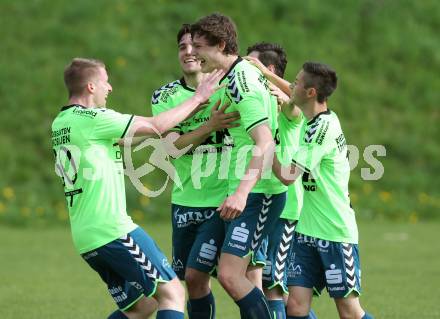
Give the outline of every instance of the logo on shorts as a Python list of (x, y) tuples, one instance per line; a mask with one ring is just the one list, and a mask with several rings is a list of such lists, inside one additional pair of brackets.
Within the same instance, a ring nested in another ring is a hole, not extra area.
[(336, 268), (335, 264), (331, 264), (330, 266), (330, 270), (327, 270), (325, 273), (326, 279), (328, 284), (340, 284), (343, 282), (342, 273), (341, 269), (334, 269)]
[(200, 250), (199, 255), (201, 257), (211, 261), (215, 259), (217, 251), (218, 250), (216, 245), (214, 245), (215, 243), (214, 239), (212, 239), (208, 242), (210, 243), (203, 243)]
[(175, 260), (173, 257), (172, 266), (173, 270), (177, 272), (178, 271), (180, 271), (184, 269), (184, 267), (182, 261), (179, 259)]
[(301, 266), (296, 264), (296, 266), (294, 263), (290, 263), (288, 267), (287, 272), (288, 277), (293, 277), (300, 276), (302, 272)]
[(245, 223), (241, 223), (240, 227), (238, 226), (236, 226), (233, 230), (232, 234), (231, 239), (237, 241), (244, 243), (246, 243), (248, 239), (250, 231), (244, 227), (246, 227), (246, 225)]
[(166, 268), (166, 267), (170, 267), (168, 260), (165, 258), (163, 258), (162, 261), (162, 266)]
[(93, 251), (89, 253), (88, 253), (85, 255), (83, 257), (84, 260), (87, 260), (98, 255), (98, 252), (97, 251)]
[(178, 229), (179, 228), (180, 228), (188, 226), (192, 224), (198, 224), (204, 221), (209, 219), (215, 214), (215, 210), (194, 211), (190, 211), (184, 212), (179, 213), (179, 209), (177, 209), (174, 213), (174, 217), (176, 221)]
[(318, 242), (318, 251), (325, 253), (328, 253), (328, 249), (326, 249), (330, 246), (330, 242), (326, 240), (319, 239)]
[(127, 294), (124, 292), (121, 286), (116, 286), (118, 287), (112, 287), (108, 289), (109, 292), (115, 301), (117, 303), (118, 303), (122, 302), (128, 298)]
[(266, 260), (266, 263), (263, 269), (263, 277), (265, 277), (269, 279), (270, 279), (270, 277), (272, 269), (272, 262), (270, 260)]
[(139, 290), (143, 290), (142, 286), (137, 282), (129, 282), (130, 285)]

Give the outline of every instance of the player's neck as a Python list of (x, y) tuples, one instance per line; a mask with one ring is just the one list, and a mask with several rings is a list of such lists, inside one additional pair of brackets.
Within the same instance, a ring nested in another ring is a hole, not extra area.
[(320, 103), (315, 101), (315, 102), (308, 103), (302, 110), (304, 115), (309, 122), (312, 119), (317, 115), (328, 110), (328, 108), (326, 102), (322, 103)]
[(221, 62), (221, 65), (218, 67), (221, 68), (224, 72), (228, 72), (231, 67), (237, 59), (239, 57), (236, 55), (226, 55)]
[(71, 105), (75, 104), (83, 106), (86, 108), (95, 107), (92, 96), (83, 96), (79, 97), (71, 97), (68, 102), (68, 105)]
[(196, 72), (198, 73), (187, 74), (183, 74), (184, 79), (186, 84), (188, 87), (196, 89), (198, 85), (201, 81), (202, 77), (203, 74), (200, 72)]

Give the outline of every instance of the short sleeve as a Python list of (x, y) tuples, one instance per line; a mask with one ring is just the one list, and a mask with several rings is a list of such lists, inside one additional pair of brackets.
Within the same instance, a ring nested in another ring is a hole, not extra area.
[(262, 99), (258, 98), (254, 95), (249, 94), (239, 102), (236, 107), (240, 114), (240, 123), (245, 130), (249, 133), (252, 129), (261, 124), (268, 121), (268, 115), (264, 106), (262, 103)]
[(331, 137), (333, 135), (330, 129), (330, 122), (326, 120), (322, 120), (314, 125), (308, 126), (300, 143), (298, 150), (293, 155), (292, 163), (294, 164), (306, 172), (311, 172), (318, 166), (324, 157), (332, 151), (336, 146), (335, 139)]
[(133, 119), (134, 115), (128, 114), (122, 114), (113, 110), (109, 109), (105, 109), (98, 112), (96, 116), (95, 121), (96, 121), (93, 134), (95, 139), (104, 139), (123, 138), (125, 135)]

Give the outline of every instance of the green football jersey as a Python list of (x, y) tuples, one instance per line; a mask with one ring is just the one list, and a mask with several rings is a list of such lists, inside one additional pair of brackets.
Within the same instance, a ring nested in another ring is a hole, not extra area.
[[(240, 126), (229, 129), (234, 145), (231, 152), (231, 158), (229, 168), (229, 194), (234, 193), (246, 171), (246, 169), (252, 156), (252, 149), (255, 144), (249, 133), (253, 128), (264, 123), (268, 124), (272, 132), (273, 139), (276, 139), (276, 131), (278, 127), (277, 118), (278, 112), (276, 104), (272, 103), (271, 96), (267, 80), (258, 69), (242, 58), (238, 57), (220, 84), (226, 84), (226, 87), (223, 100), (231, 103), (228, 112), (237, 111), (241, 114), (239, 122)], [(282, 184), (275, 176), (269, 168), (267, 171), (263, 172), (261, 179), (255, 185), (251, 192), (256, 193), (278, 194), (287, 190), (287, 187)]]
[(304, 190), (303, 203), (301, 214), (296, 230), (300, 233), (326, 240), (340, 242), (357, 244), (358, 240), (358, 233), (355, 215), (350, 203), (348, 188), (350, 169), (346, 141), (337, 116), (334, 112), (328, 110), (317, 115), (311, 120), (302, 124), (298, 151), (293, 156), (293, 163), (304, 170), (302, 177), (302, 182)]
[(117, 141), (124, 136), (132, 120), (132, 115), (121, 114), (110, 109), (102, 108), (88, 108), (78, 105), (72, 105), (61, 108), (61, 111), (52, 123), (52, 143), (55, 156), (55, 173), (62, 178), (70, 218), (73, 241), (76, 248), (81, 254), (97, 248), (110, 242), (133, 230), (137, 227), (127, 214), (122, 156)]
[[(184, 206), (195, 207), (218, 207), (223, 201), (227, 194), (227, 187), (228, 183), (226, 178), (219, 178), (219, 169), (223, 152), (228, 152), (229, 147), (224, 147), (224, 140), (227, 135), (227, 130), (214, 132), (200, 145), (194, 150), (190, 150), (186, 154), (171, 160), (174, 166), (181, 183), (181, 187), (174, 182), (171, 199), (172, 203)], [(152, 98), (152, 108), (153, 116), (173, 108), (177, 106), (194, 95), (195, 90), (187, 86), (183, 78), (163, 86), (154, 92)], [(172, 130), (177, 132), (182, 135), (194, 131), (210, 119), (212, 108), (221, 97), (221, 92), (216, 92), (210, 99), (210, 105), (192, 116), (181, 123)]]
[[(279, 149), (277, 152), (278, 158), (283, 165), (287, 165), (291, 163), (293, 154), (298, 150), (300, 130), (302, 123), (304, 119), (302, 115), (293, 120), (289, 120), (284, 114), (283, 112), (280, 112), (278, 119), (279, 130), (278, 134), (280, 142)], [(280, 217), (291, 220), (298, 220), (302, 204), (303, 188), (300, 180), (297, 180), (288, 187), (286, 205)]]

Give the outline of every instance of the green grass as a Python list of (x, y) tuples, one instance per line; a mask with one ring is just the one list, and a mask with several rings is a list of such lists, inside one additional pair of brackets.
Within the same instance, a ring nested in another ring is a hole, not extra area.
[[(46, 229), (14, 228), (0, 226), (2, 245), (0, 252), (0, 319), (33, 318), (77, 318), (88, 319), (105, 318), (115, 307), (104, 285), (99, 278), (74, 251), (69, 230), (62, 227), (55, 227)], [(362, 305), (377, 318), (440, 318), (440, 307), (438, 301), (438, 295), (440, 280), (440, 260), (438, 256), (439, 248), (436, 234), (439, 228), (439, 223), (423, 223), (411, 225), (387, 223), (360, 223), (361, 240), (360, 247), (363, 269), (363, 281), (364, 293), (361, 299)], [(239, 315), (235, 305), (214, 281), (214, 291), (216, 298), (219, 319), (236, 319)], [(170, 225), (163, 223), (151, 223), (144, 227), (157, 241), (166, 253), (170, 254)], [(337, 318), (336, 310), (325, 292), (322, 297), (314, 300), (313, 307), (320, 318)]]

